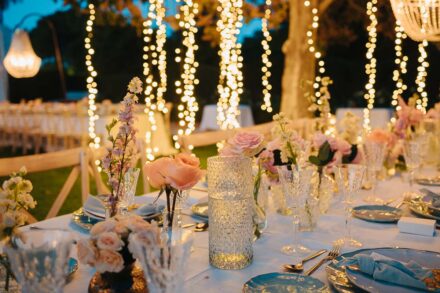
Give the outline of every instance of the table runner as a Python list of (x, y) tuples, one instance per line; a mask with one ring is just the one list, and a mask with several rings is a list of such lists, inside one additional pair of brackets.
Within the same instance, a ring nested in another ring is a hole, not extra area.
[[(254, 261), (249, 267), (238, 271), (226, 271), (213, 268), (209, 265), (208, 256), (208, 232), (195, 233), (194, 249), (191, 254), (185, 272), (185, 280), (184, 292), (240, 292), (244, 283), (254, 276), (265, 273), (280, 271), (280, 266), (285, 263), (293, 263), (299, 260), (285, 255), (280, 252), (281, 246), (290, 242), (292, 235), (291, 231), (292, 227), (291, 218), (279, 215), (270, 209), (268, 215), (268, 226), (263, 235), (254, 245)], [(398, 229), (396, 224), (382, 224), (367, 222), (354, 218), (352, 222), (352, 235), (363, 243), (363, 248), (388, 247), (402, 247), (435, 251), (440, 252), (440, 236), (430, 237), (399, 233)], [(318, 222), (318, 226), (314, 232), (304, 232), (299, 234), (302, 243), (312, 249), (331, 248), (333, 241), (344, 236), (344, 226), (345, 218), (343, 208), (342, 198), (336, 197), (328, 213), (321, 216)], [(384, 199), (400, 198), (390, 205), (397, 205), (402, 200), (402, 193), (409, 189), (409, 185), (403, 182), (399, 176), (387, 181), (380, 182), (377, 190), (380, 197)], [(89, 281), (93, 273), (93, 269), (81, 264), (79, 269), (65, 289), (65, 293), (75, 293), (86, 292)], [(87, 237), (87, 233), (82, 232), (70, 222), (71, 215), (65, 215), (34, 224), (40, 227), (67, 228), (75, 232), (78, 237)], [(208, 195), (204, 192), (191, 191), (191, 202), (195, 202)], [(312, 275), (327, 284), (324, 266)], [(372, 192), (363, 190), (355, 200), (354, 206), (364, 204), (362, 199)], [(136, 198), (137, 202), (151, 201), (157, 193), (153, 193), (148, 195)], [(184, 223), (195, 222), (189, 217), (184, 215)], [(306, 264), (306, 270), (317, 261), (312, 261)], [(440, 187), (430, 187), (431, 190), (440, 192)], [(410, 214), (405, 205), (403, 205), (404, 213)], [(352, 250), (344, 249), (343, 253)], [(422, 186), (415, 185), (416, 189)], [(73, 254), (77, 254), (75, 249)]]

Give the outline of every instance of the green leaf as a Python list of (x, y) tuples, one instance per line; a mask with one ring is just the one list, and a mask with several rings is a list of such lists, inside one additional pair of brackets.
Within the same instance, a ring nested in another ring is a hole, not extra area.
[(320, 166), (321, 164), (321, 162), (317, 156), (309, 156), (309, 162), (317, 166)]
[(326, 161), (328, 160), (330, 156), (332, 151), (329, 143), (327, 142), (329, 141), (325, 141), (321, 146), (319, 149), (318, 156), (319, 160), (322, 161)]
[(358, 150), (357, 145), (352, 145), (351, 149), (351, 153), (347, 155), (343, 156), (342, 161), (342, 163), (347, 164), (352, 162), (356, 157), (358, 153)]

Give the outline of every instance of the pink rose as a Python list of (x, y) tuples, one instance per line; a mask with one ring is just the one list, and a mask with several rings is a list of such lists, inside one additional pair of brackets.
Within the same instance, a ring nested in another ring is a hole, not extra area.
[(409, 119), (410, 126), (411, 125), (416, 125), (420, 123), (423, 119), (424, 118), (424, 114), (421, 110), (412, 108), (410, 112)]
[(227, 145), (220, 150), (219, 155), (222, 156), (238, 156), (242, 154), (242, 151), (239, 149), (233, 146)]
[(273, 140), (268, 143), (266, 148), (270, 151), (279, 150), (281, 149), (281, 141), (279, 137), (277, 137), (277, 138)]
[(371, 133), (370, 132), (366, 138), (369, 141), (384, 144), (388, 144), (391, 142), (392, 136), (391, 138), (391, 133), (385, 130), (381, 129), (374, 129)]
[(90, 235), (93, 237), (103, 233), (108, 232), (114, 231), (116, 225), (116, 221), (114, 219), (111, 219), (95, 224), (90, 231)]
[(319, 132), (320, 133), (315, 133), (312, 140), (313, 140), (313, 146), (318, 149), (319, 148), (326, 142), (328, 138), (323, 134)]
[(275, 165), (274, 167), (274, 157), (273, 152), (268, 150), (263, 150), (258, 157), (259, 162), (261, 162), (262, 168), (273, 174), (277, 174), (277, 170)]
[(200, 165), (200, 161), (197, 157), (184, 153), (180, 153), (175, 156), (175, 160), (180, 163), (188, 165), (195, 167), (199, 167)]
[(121, 250), (124, 245), (124, 243), (115, 232), (105, 232), (101, 234), (100, 234), (97, 239), (97, 247), (100, 249), (105, 249), (115, 251), (117, 251)]
[(104, 249), (99, 252), (99, 255), (97, 261), (96, 259), (95, 267), (97, 271), (101, 273), (108, 272), (121, 272), (124, 267), (124, 261), (121, 254), (117, 252), (110, 250), (108, 250)]
[(264, 141), (264, 136), (258, 132), (254, 131), (242, 131), (244, 132), (239, 132), (232, 137), (228, 140), (228, 144), (232, 146), (243, 155), (251, 157), (257, 154), (261, 150), (263, 141)]
[(147, 177), (151, 185), (156, 188), (162, 188), (166, 183), (165, 177), (167, 176), (167, 171), (170, 165), (174, 164), (174, 160), (170, 158), (167, 157), (163, 157), (158, 159), (153, 162), (152, 162), (145, 164), (144, 169), (144, 173)]
[(98, 255), (98, 251), (91, 240), (87, 239), (80, 239), (77, 243), (77, 254), (79, 259), (81, 263), (89, 265), (94, 266)]
[(196, 167), (176, 161), (174, 164), (170, 164), (167, 169), (166, 177), (165, 179), (167, 184), (171, 185), (174, 188), (180, 190), (186, 190), (191, 188), (198, 183), (199, 180), (203, 177), (204, 173), (199, 167)]
[(330, 146), (332, 150), (332, 151), (336, 151), (341, 153), (343, 155), (347, 155), (351, 153), (351, 144), (349, 144), (346, 140), (338, 138), (330, 138), (329, 141)]

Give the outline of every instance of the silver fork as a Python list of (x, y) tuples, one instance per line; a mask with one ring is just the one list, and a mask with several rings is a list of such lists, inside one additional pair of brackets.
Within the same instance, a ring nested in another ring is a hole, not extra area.
[(304, 275), (308, 276), (312, 274), (314, 272), (321, 266), (328, 261), (332, 260), (338, 256), (339, 256), (340, 251), (341, 247), (341, 244), (335, 243), (337, 244), (334, 244), (331, 251), (329, 252), (327, 256), (322, 259), (305, 273)]

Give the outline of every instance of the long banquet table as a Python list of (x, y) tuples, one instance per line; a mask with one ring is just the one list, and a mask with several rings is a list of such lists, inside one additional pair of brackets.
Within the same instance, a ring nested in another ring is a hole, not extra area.
[[(208, 254), (208, 232), (195, 233), (194, 248), (187, 263), (187, 269), (183, 272), (185, 276), (184, 292), (240, 292), (244, 283), (254, 276), (266, 273), (280, 271), (280, 266), (285, 263), (293, 263), (298, 260), (280, 253), (281, 246), (290, 242), (292, 225), (289, 217), (279, 215), (270, 209), (268, 215), (268, 227), (261, 238), (254, 243), (254, 259), (252, 264), (243, 270), (235, 271), (227, 271), (214, 268), (209, 265)], [(354, 218), (352, 222), (352, 235), (364, 244), (363, 248), (392, 247), (403, 247), (435, 251), (440, 252), (440, 238), (438, 234), (434, 237), (429, 237), (400, 233), (396, 224), (380, 224), (362, 221)], [(321, 216), (315, 231), (300, 233), (300, 238), (303, 244), (315, 250), (325, 248), (330, 249), (334, 240), (343, 237), (345, 219), (341, 199), (335, 198), (334, 203), (327, 214)], [(400, 177), (395, 177), (390, 180), (380, 182), (377, 190), (382, 199), (398, 198), (392, 205), (394, 206), (402, 200), (402, 193), (409, 189), (409, 185), (403, 182)], [(88, 283), (93, 273), (93, 269), (81, 264), (72, 281), (64, 288), (66, 293), (76, 293), (87, 292)], [(70, 221), (71, 215), (65, 215), (37, 223), (36, 226), (45, 227), (70, 229), (79, 237), (87, 237), (87, 233), (74, 226)], [(192, 191), (190, 201), (196, 202), (208, 196), (205, 192)], [(313, 276), (328, 284), (324, 267), (323, 266), (311, 276)], [(362, 190), (355, 200), (355, 206), (365, 204), (362, 199), (372, 192)], [(153, 194), (136, 198), (139, 203), (149, 201), (154, 198)], [(191, 217), (185, 217), (184, 222), (195, 222)], [(313, 265), (317, 260), (305, 264), (306, 269)], [(432, 191), (440, 192), (440, 187), (430, 187)], [(405, 213), (410, 214), (404, 204)], [(345, 248), (342, 252), (350, 251)], [(418, 189), (422, 186), (414, 185)]]

